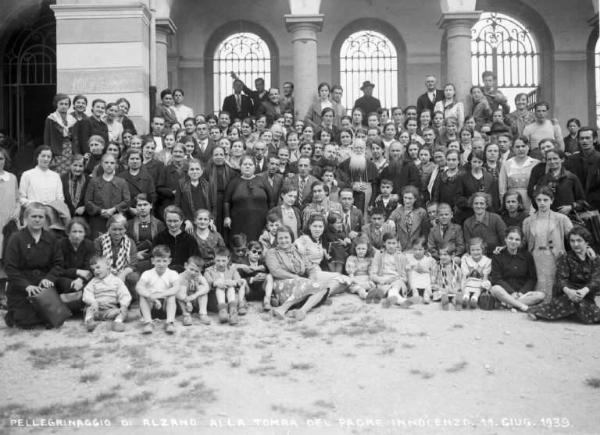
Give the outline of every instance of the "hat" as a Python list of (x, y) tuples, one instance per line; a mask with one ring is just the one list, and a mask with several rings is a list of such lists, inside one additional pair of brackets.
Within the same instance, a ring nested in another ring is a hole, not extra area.
[(369, 87), (373, 87), (374, 89), (375, 85), (374, 84), (367, 80), (368, 81), (364, 81), (360, 89), (361, 91), (365, 89), (363, 88)]

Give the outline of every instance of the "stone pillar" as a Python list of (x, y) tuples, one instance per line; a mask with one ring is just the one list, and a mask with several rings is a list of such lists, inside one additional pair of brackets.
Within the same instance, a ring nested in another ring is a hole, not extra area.
[(148, 131), (149, 111), (149, 31), (150, 11), (143, 3), (127, 3), (117, 0), (106, 0), (100, 3), (94, 0), (57, 0), (57, 4), (51, 6), (56, 17), (57, 43), (56, 51), (57, 63), (57, 91), (65, 93), (72, 97), (78, 94), (86, 95), (90, 104), (94, 98), (102, 98), (111, 103), (121, 96), (127, 98), (131, 104), (129, 115), (138, 130), (143, 133)]
[(156, 21), (156, 81), (155, 79), (158, 97), (162, 90), (169, 87), (168, 78), (168, 53), (169, 39), (170, 35), (174, 35), (176, 31), (176, 27), (170, 18), (157, 18)]
[(318, 83), (318, 73), (317, 40), (316, 33), (322, 29), (324, 16), (321, 13), (316, 15), (285, 15), (285, 21), (287, 30), (292, 33), (293, 57), (293, 71), (295, 95), (295, 108), (299, 116), (303, 118), (309, 107), (316, 92), (316, 88)]
[(480, 19), (481, 11), (464, 11), (459, 12), (449, 12), (443, 13), (437, 25), (446, 31), (446, 36), (447, 82), (455, 84), (457, 99), (469, 101), (465, 98), (469, 93), (472, 82), (471, 53), (471, 27)]

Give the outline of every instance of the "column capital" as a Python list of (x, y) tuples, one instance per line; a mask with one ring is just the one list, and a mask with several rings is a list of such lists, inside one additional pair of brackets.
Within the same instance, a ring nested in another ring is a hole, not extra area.
[(157, 32), (162, 32), (168, 35), (172, 35), (176, 33), (177, 29), (177, 28), (171, 18), (156, 18), (156, 28)]
[(312, 30), (314, 32), (318, 32), (322, 30), (324, 19), (324, 14), (311, 15), (307, 15), (285, 14), (284, 17), (286, 28), (289, 32), (294, 32), (300, 29), (308, 30)]
[(472, 27), (479, 19), (483, 11), (461, 11), (459, 12), (446, 12), (442, 14), (437, 24), (439, 28), (446, 29), (453, 26), (467, 26)]

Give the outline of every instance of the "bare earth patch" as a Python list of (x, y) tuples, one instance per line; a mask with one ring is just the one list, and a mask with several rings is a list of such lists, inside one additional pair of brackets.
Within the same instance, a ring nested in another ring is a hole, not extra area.
[(590, 406), (598, 401), (600, 385), (600, 329), (596, 327), (563, 322), (553, 323), (532, 322), (524, 315), (502, 311), (442, 311), (438, 304), (402, 309), (367, 305), (351, 295), (336, 296), (331, 306), (320, 306), (303, 321), (278, 321), (252, 311), (236, 328), (213, 321), (212, 325), (183, 327), (178, 319), (175, 336), (167, 336), (160, 324), (149, 337), (141, 334), (139, 322), (128, 323), (125, 334), (110, 331), (109, 324), (101, 324), (92, 335), (85, 332), (81, 319), (71, 319), (59, 330), (16, 331), (0, 325), (0, 392), (0, 433), (70, 433), (74, 430), (32, 426), (43, 419), (65, 419), (73, 422), (97, 419), (102, 428), (80, 426), (76, 433), (159, 434), (167, 433), (212, 434), (382, 434), (479, 434), (528, 433), (597, 434), (600, 417)]

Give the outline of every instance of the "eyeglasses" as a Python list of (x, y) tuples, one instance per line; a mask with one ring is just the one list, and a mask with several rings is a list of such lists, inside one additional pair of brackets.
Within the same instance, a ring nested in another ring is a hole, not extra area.
[(249, 251), (253, 254), (258, 254), (258, 255), (262, 254), (262, 251), (261, 250), (257, 250), (253, 249)]

